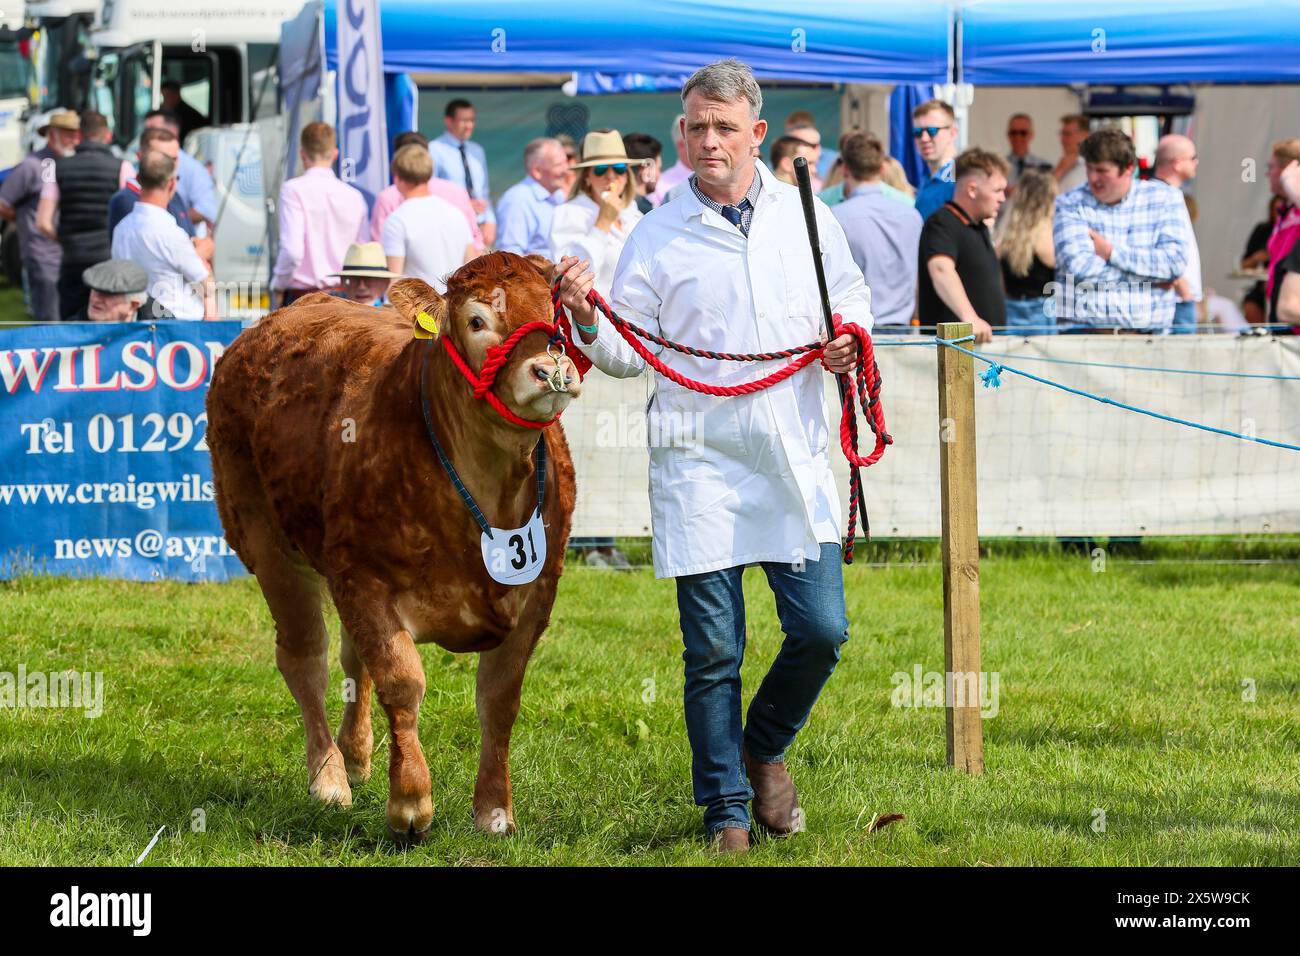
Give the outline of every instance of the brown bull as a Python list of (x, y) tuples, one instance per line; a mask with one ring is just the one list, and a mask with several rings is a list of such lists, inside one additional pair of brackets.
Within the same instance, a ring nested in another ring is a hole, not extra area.
[[(305, 726), (310, 794), (326, 803), (351, 804), (351, 787), (369, 778), (373, 740), (370, 714), (372, 685), (391, 725), (388, 824), (398, 841), (418, 840), (432, 824), (431, 782), (418, 735), (418, 714), (426, 682), (417, 643), (433, 642), (452, 652), (479, 652), (476, 692), (482, 741), (473, 805), (476, 826), (496, 833), (515, 830), (507, 755), (527, 661), (550, 617), (568, 538), (575, 495), (572, 462), (559, 424), (539, 430), (510, 422), (474, 393), (441, 342), (413, 338), (413, 322), (438, 328), (477, 373), (489, 350), (525, 322), (551, 319), (548, 283), (539, 262), (498, 252), (474, 260), (449, 277), (445, 298), (420, 280), (397, 281), (390, 294), (397, 310), (377, 309), (321, 294), (309, 295), (242, 333), (216, 366), (207, 404), (217, 503), (228, 541), (258, 580), (275, 622), (278, 666), (300, 708)], [(545, 440), (545, 559), (537, 579), (522, 585), (500, 584), (487, 574), (479, 526), (456, 491), (428, 436), (421, 403), (421, 363), (427, 359), (425, 394), (433, 432), (488, 522), (497, 529), (523, 527), (537, 506), (536, 444)], [(524, 334), (496, 378), (494, 393), (515, 416), (538, 423), (554, 418), (580, 390), (579, 378), (567, 354), (558, 360), (541, 331)], [(328, 634), (322, 616), (321, 586), (327, 587), (341, 620), (341, 664), (354, 689), (335, 739), (326, 720)]]

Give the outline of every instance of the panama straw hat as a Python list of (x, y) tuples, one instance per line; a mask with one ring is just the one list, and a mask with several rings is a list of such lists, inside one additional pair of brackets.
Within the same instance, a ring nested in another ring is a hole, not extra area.
[(387, 269), (385, 255), (381, 244), (376, 241), (366, 243), (353, 243), (348, 248), (342, 268), (339, 272), (330, 274), (340, 278), (359, 277), (398, 279), (403, 277)]
[(621, 134), (616, 130), (597, 130), (588, 133), (583, 140), (581, 148), (581, 161), (575, 164), (573, 168), (580, 168), (611, 164), (643, 165), (649, 160), (631, 159), (627, 156)]
[(48, 115), (37, 129), (38, 135), (45, 136), (51, 127), (65, 130), (80, 131), (80, 115), (72, 110), (60, 110)]

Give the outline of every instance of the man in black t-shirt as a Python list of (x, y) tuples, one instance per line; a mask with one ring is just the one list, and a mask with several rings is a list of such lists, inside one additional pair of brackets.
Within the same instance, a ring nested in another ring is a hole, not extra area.
[(922, 229), (919, 251), (918, 307), (921, 323), (927, 327), (946, 322), (970, 322), (978, 342), (992, 341), (993, 328), (1005, 326), (1006, 307), (999, 264), (985, 220), (995, 218), (1005, 198), (1008, 164), (1000, 155), (973, 147), (959, 155), (955, 164), (955, 186), (953, 198), (930, 216)]

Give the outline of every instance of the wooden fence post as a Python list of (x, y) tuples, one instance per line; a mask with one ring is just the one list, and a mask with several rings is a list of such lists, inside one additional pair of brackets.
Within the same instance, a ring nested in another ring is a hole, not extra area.
[[(947, 764), (972, 774), (983, 772), (983, 746), (980, 692), (981, 677), (979, 581), (979, 543), (977, 517), (976, 440), (973, 358), (953, 349), (938, 344), (938, 367), (944, 619)], [(961, 339), (973, 333), (970, 323), (947, 323), (938, 325), (938, 338), (946, 340)]]

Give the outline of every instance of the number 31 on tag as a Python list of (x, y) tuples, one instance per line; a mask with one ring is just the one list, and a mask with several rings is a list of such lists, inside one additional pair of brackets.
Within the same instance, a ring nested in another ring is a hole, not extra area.
[(522, 585), (534, 581), (539, 575), (546, 558), (546, 535), (540, 510), (535, 510), (531, 519), (524, 527), (516, 529), (491, 528), (491, 536), (485, 532), (481, 538), (482, 555), (488, 574), (497, 582), (509, 585)]

